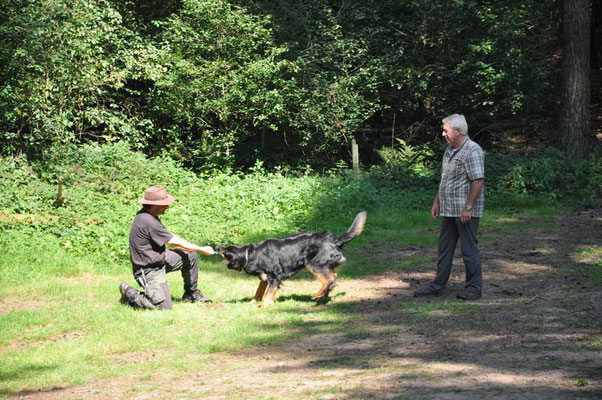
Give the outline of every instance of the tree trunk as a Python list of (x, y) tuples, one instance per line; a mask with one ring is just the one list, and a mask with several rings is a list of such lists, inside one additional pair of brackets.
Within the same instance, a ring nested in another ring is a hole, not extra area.
[(562, 73), (562, 102), (559, 125), (562, 145), (565, 152), (574, 158), (583, 158), (586, 154), (591, 134), (590, 123), (590, 69), (591, 9), (589, 0), (563, 0), (563, 50)]

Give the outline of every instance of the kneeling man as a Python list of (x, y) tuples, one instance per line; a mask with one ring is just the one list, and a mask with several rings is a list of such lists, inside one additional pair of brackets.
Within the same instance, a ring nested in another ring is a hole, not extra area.
[[(198, 259), (197, 252), (210, 256), (216, 254), (211, 246), (200, 247), (176, 236), (166, 230), (158, 217), (163, 214), (174, 200), (164, 187), (155, 185), (146, 190), (144, 197), (137, 202), (143, 206), (134, 219), (129, 236), (130, 259), (132, 264), (134, 277), (145, 292), (140, 292), (124, 282), (120, 284), (121, 303), (127, 303), (134, 307), (156, 309), (172, 309), (172, 302), (168, 284), (165, 274), (173, 271), (180, 270), (184, 281), (184, 294), (182, 300), (190, 302), (211, 302), (209, 298), (204, 297), (197, 287), (198, 275)], [(171, 246), (175, 250), (166, 250), (166, 244)]]

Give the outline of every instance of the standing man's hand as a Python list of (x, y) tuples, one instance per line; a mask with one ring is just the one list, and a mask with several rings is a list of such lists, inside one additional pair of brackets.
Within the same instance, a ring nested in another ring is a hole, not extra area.
[(464, 207), (461, 213), (461, 222), (465, 224), (471, 221), (473, 207), (481, 191), (484, 184), (484, 178), (479, 178), (471, 181), (470, 191)]
[(439, 203), (438, 194), (437, 194), (434, 200), (433, 204), (431, 208), (430, 213), (433, 219), (437, 219), (439, 215)]
[(466, 223), (470, 222), (472, 213), (472, 210), (469, 210), (463, 209), (461, 213), (461, 222), (465, 224)]

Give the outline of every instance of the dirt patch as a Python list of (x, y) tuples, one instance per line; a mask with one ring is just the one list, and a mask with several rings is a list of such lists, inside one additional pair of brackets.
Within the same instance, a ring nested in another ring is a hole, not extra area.
[(391, 243), (386, 242), (370, 241), (368, 245), (363, 250), (364, 254), (369, 254), (374, 261), (383, 263), (399, 261), (405, 258), (422, 255), (423, 251), (415, 247), (407, 247), (399, 248), (391, 246)]
[(23, 300), (13, 297), (7, 297), (0, 300), (0, 315), (10, 313), (15, 311), (35, 309), (40, 307), (44, 305), (44, 303), (40, 301)]
[(22, 349), (39, 346), (44, 343), (54, 343), (62, 341), (76, 340), (84, 336), (84, 334), (77, 332), (70, 332), (56, 335), (44, 340), (30, 340), (26, 341), (20, 340), (14, 341), (7, 345), (1, 348), (2, 350), (11, 349)]
[(166, 355), (162, 352), (158, 351), (140, 351), (136, 352), (133, 352), (121, 354), (115, 354), (107, 356), (106, 358), (111, 361), (111, 365), (116, 366), (121, 366), (145, 362), (154, 362), (165, 359)]
[[(491, 232), (483, 229), (480, 246), (484, 271), (484, 296), (480, 301), (466, 303), (457, 301), (454, 295), (463, 288), (464, 276), (463, 262), (457, 253), (449, 287), (442, 296), (432, 299), (413, 299), (412, 292), (425, 285), (434, 275), (434, 265), (418, 266), (410, 270), (345, 282), (335, 290), (347, 293), (333, 302), (344, 302), (353, 322), (344, 332), (316, 333), (274, 348), (258, 348), (206, 356), (192, 355), (185, 362), (198, 366), (196, 372), (160, 370), (146, 381), (132, 375), (104, 380), (91, 379), (85, 386), (51, 388), (47, 391), (20, 393), (21, 397), (36, 399), (109, 399), (123, 397), (142, 399), (202, 398), (207, 399), (285, 399), (404, 399), (595, 399), (602, 398), (602, 319), (602, 289), (588, 284), (588, 275), (579, 270), (593, 267), (574, 255), (583, 243), (602, 243), (602, 210), (592, 210), (585, 213), (574, 213), (554, 222), (520, 221), (521, 229)], [(414, 250), (435, 260), (436, 249), (393, 249), (391, 253), (383, 255), (386, 247), (371, 242), (370, 247), (384, 259), (404, 258), (402, 252)], [(128, 354), (115, 357), (116, 364), (147, 358), (149, 354)]]

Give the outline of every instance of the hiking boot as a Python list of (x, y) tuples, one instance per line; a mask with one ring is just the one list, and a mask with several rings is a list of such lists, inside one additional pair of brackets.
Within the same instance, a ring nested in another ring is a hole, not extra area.
[(204, 303), (212, 303), (212, 300), (202, 295), (202, 294), (198, 289), (193, 292), (185, 293), (182, 298), (183, 301), (193, 303), (197, 302)]
[(414, 297), (420, 297), (433, 296), (437, 296), (441, 294), (441, 291), (436, 291), (431, 289), (427, 287), (427, 288), (415, 291), (414, 293)]
[(459, 299), (466, 300), (476, 300), (482, 297), (481, 292), (476, 292), (464, 290), (463, 291), (459, 293), (456, 297)]
[[(119, 287), (120, 292), (121, 294), (120, 303), (125, 304), (131, 304), (130, 297), (131, 299), (131, 291), (134, 290), (133, 288), (126, 283), (122, 282)], [(128, 295), (128, 292), (130, 292), (130, 295)]]

